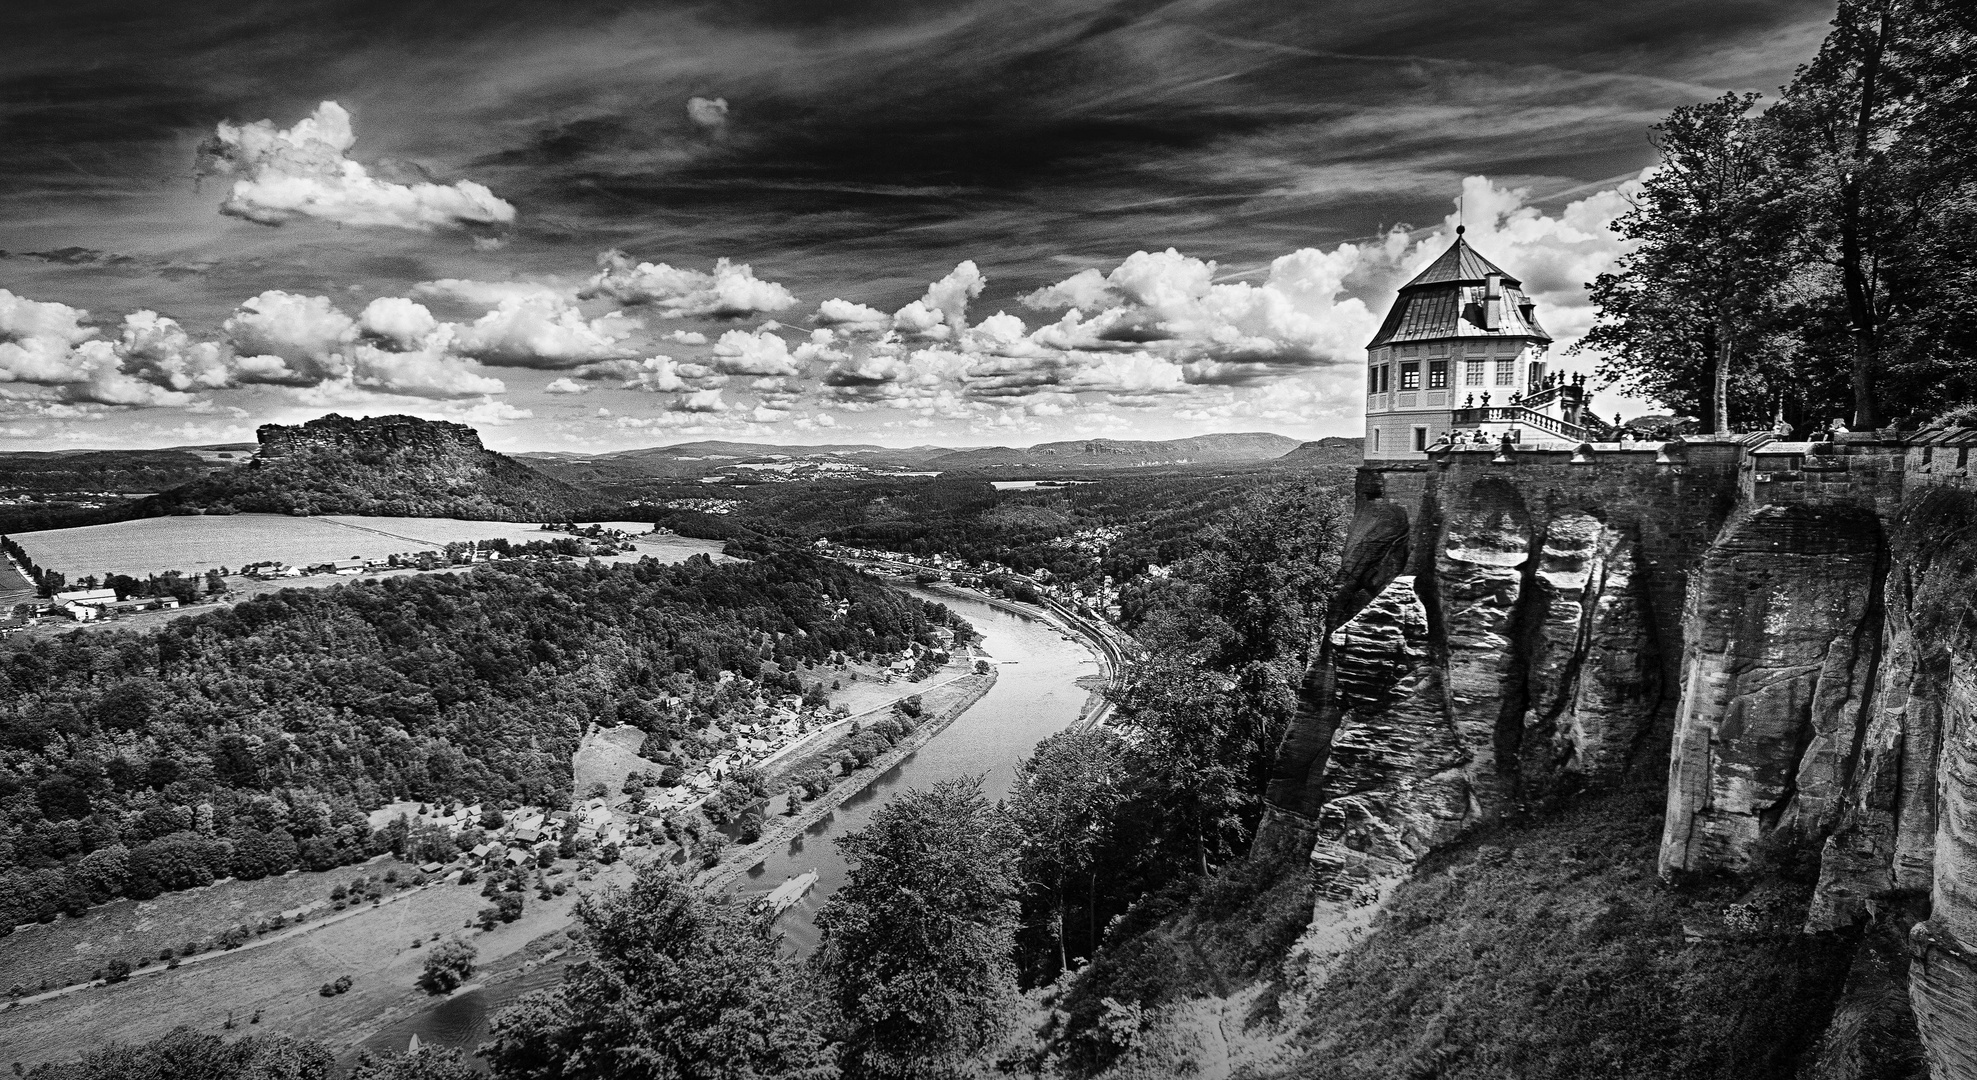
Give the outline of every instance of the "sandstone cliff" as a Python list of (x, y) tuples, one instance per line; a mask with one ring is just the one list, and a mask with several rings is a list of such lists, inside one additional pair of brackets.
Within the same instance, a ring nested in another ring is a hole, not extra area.
[(470, 426), (399, 416), (353, 419), (331, 414), (298, 426), (265, 425), (258, 430), (260, 452), (239, 468), (170, 490), (138, 505), (138, 516), (207, 511), (454, 517), (477, 520), (560, 520), (601, 515), (609, 510), (591, 493), (542, 475), (515, 460), (486, 449)]
[[(1470, 831), (1585, 790), (1666, 781), (1658, 868), (1671, 885), (1740, 880), (1757, 886), (1747, 910), (1803, 912), (1802, 932), (1858, 950), (1852, 977), (1828, 990), (1836, 1019), (1802, 1076), (1856, 1076), (1871, 1053), (1860, 1031), (1894, 1024), (1921, 1040), (1936, 1078), (1977, 1078), (1977, 482), (1968, 465), (1977, 432), (1945, 432), (1885, 446), (1864, 437), (1837, 448), (1715, 440), (1593, 455), (1445, 453), (1426, 465), (1365, 470), (1330, 625), (1281, 754), (1257, 848), (1264, 858), (1300, 852), (1322, 875), (1311, 941), (1354, 933), (1424, 856)], [(1784, 863), (1815, 865), (1818, 884), (1771, 886), (1763, 878)]]

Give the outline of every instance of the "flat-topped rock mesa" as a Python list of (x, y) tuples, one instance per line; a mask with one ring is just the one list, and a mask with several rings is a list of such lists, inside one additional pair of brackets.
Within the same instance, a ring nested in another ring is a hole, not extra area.
[(1431, 448), (1421, 461), (1369, 461), (1362, 469), (1326, 634), (1281, 751), (1256, 849), (1266, 857), (1310, 859), (1324, 881), (1312, 930), (1365, 919), (1425, 855), (1472, 831), (1572, 793), (1630, 786), (1665, 787), (1658, 871), (1671, 882), (1757, 873), (1786, 854), (1818, 864), (1805, 933), (1876, 934), (1907, 942), (1906, 987), (1848, 987), (1853, 996), (1904, 990), (1936, 1077), (1977, 1077), (1977, 462), (1977, 430), (1956, 428), (1900, 436), (1844, 435), (1830, 443), (1789, 443), (1764, 435), (1529, 450), (1460, 445)]
[(484, 447), (476, 430), (464, 425), (397, 415), (356, 419), (330, 414), (297, 426), (267, 425), (258, 428), (259, 452), (238, 468), (167, 491), (138, 505), (139, 516), (193, 512), (252, 512), (452, 517), (476, 520), (562, 520), (604, 514), (597, 496)]

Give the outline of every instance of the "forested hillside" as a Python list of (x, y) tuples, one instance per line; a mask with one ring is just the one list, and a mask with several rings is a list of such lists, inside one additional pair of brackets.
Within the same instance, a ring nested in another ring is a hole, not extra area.
[(833, 654), (894, 653), (952, 619), (947, 612), (804, 554), (757, 549), (746, 562), (717, 565), (702, 555), (683, 564), (489, 566), (468, 574), (389, 578), (323, 590), (286, 590), (148, 632), (79, 633), (0, 645), (0, 928), (124, 894), (142, 897), (227, 876), (257, 877), (301, 866), (326, 868), (380, 851), (364, 812), (392, 799), (557, 802), (569, 798), (571, 756), (587, 722), (600, 719), (635, 724), (660, 739), (682, 739), (720, 715), (743, 681)]

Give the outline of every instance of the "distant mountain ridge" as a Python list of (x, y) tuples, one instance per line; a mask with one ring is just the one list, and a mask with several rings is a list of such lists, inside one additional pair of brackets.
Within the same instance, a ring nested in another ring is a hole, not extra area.
[(1124, 467), (1194, 464), (1240, 464), (1278, 459), (1301, 445), (1298, 440), (1271, 433), (1250, 432), (1215, 434), (1161, 441), (1093, 439), (1045, 443), (1025, 448), (993, 447), (954, 451), (929, 460), (925, 467), (944, 471), (965, 471), (1076, 466)]
[(602, 516), (609, 508), (600, 497), (484, 447), (476, 430), (465, 425), (398, 415), (353, 419), (333, 413), (297, 426), (265, 425), (257, 430), (259, 451), (245, 464), (143, 500), (132, 509), (136, 517), (200, 511), (452, 517), (473, 520), (538, 521)]
[(880, 475), (920, 469), (931, 458), (952, 452), (951, 448), (930, 446), (894, 448), (868, 444), (780, 445), (707, 440), (696, 442), (595, 454), (561, 452), (517, 454), (518, 458), (552, 476), (577, 484), (606, 484), (649, 479), (692, 479), (733, 471), (742, 466), (786, 461), (842, 466), (841, 472), (853, 475)]
[(0, 452), (0, 488), (44, 492), (69, 492), (86, 491), (128, 493), (157, 492), (203, 478), (213, 466), (197, 454), (175, 449), (155, 450), (103, 450), (32, 452)]

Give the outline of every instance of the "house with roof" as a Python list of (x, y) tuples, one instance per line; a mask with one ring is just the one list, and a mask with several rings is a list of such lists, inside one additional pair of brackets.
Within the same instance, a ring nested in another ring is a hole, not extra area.
[(1519, 280), (1470, 247), (1459, 225), (1455, 242), (1402, 288), (1368, 347), (1365, 456), (1371, 462), (1426, 460), (1428, 449), (1444, 441), (1484, 439), (1493, 444), (1507, 436), (1518, 445), (1575, 445), (1603, 434), (1606, 426), (1591, 415), (1584, 380), (1549, 374), (1545, 355), (1552, 342)]

